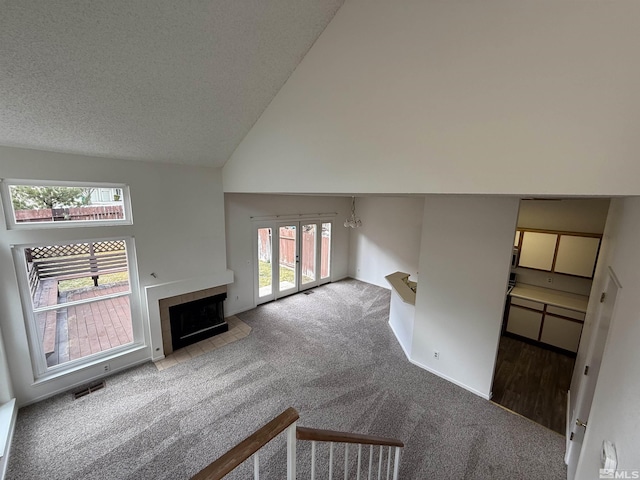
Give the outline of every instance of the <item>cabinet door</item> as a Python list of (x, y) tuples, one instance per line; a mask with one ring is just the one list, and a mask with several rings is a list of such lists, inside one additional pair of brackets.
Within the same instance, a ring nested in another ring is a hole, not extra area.
[(543, 313), (511, 305), (509, 312), (506, 331), (515, 334), (535, 340), (538, 340)]
[(525, 231), (523, 234), (520, 256), (518, 266), (548, 271), (552, 270), (558, 234), (533, 232)]
[(578, 347), (583, 324), (569, 320), (564, 319), (547, 314), (544, 318), (544, 324), (542, 334), (540, 340), (545, 343), (573, 352), (577, 352)]
[(568, 235), (561, 235), (560, 237), (557, 257), (555, 267), (555, 272), (591, 278), (593, 274), (598, 252), (600, 242), (599, 238)]

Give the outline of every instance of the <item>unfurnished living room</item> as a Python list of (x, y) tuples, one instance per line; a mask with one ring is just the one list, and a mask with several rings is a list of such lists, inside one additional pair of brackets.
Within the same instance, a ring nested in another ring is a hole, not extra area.
[(514, 0), (458, 1), (300, 0), (152, 2), (4, 0), (0, 10), (0, 479), (394, 478), (553, 479), (639, 478), (640, 474), (640, 348), (640, 160), (638, 136), (640, 3), (634, 1)]

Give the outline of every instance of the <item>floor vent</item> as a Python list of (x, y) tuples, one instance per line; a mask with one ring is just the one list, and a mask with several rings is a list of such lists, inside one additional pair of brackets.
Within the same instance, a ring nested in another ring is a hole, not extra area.
[(309, 290), (302, 293), (306, 294), (304, 295), (309, 295), (314, 293), (314, 291), (313, 290)]
[(96, 383), (82, 389), (74, 393), (74, 399), (78, 399), (96, 391), (100, 390), (105, 388), (105, 383), (106, 382), (103, 381)]

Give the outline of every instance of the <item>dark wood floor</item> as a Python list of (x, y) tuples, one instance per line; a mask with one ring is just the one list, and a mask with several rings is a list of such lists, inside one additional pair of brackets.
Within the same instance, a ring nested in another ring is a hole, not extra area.
[(555, 352), (508, 337), (502, 336), (500, 342), (493, 387), (493, 401), (536, 422), (565, 435), (566, 425), (566, 410), (567, 392), (570, 385), (575, 359), (567, 355)]

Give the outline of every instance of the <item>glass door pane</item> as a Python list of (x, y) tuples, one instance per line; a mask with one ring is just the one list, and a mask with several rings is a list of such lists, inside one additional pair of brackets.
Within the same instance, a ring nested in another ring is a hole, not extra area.
[(301, 282), (303, 286), (315, 282), (316, 278), (316, 248), (317, 226), (316, 224), (302, 225), (302, 247), (301, 266), (302, 270), (301, 275)]
[(330, 277), (331, 243), (331, 235), (332, 223), (322, 223), (321, 248), (321, 272), (320, 279), (326, 279)]
[(272, 242), (272, 228), (258, 228), (258, 235), (258, 298), (269, 296), (273, 293), (273, 289)]
[(291, 224), (278, 227), (279, 237), (279, 261), (278, 266), (279, 288), (279, 293), (287, 292), (291, 290), (297, 290), (297, 263), (298, 259), (297, 252), (297, 225)]

